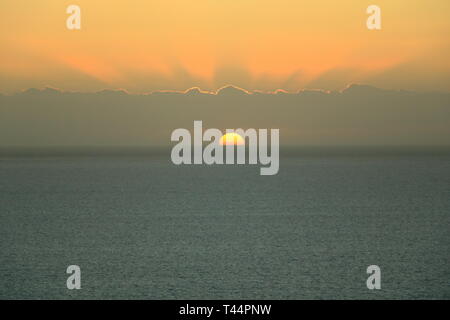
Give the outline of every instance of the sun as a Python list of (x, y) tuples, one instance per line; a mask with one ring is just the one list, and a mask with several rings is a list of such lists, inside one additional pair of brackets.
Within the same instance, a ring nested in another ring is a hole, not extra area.
[(239, 134), (235, 133), (227, 133), (221, 137), (220, 141), (220, 145), (230, 146), (231, 145), (235, 145), (239, 146), (241, 145), (245, 145), (245, 141)]

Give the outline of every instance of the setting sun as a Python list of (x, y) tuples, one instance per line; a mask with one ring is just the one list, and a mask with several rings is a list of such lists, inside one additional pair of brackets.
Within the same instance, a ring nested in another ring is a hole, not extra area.
[(223, 135), (221, 139), (220, 140), (220, 145), (227, 145), (225, 146), (234, 145), (245, 145), (245, 141), (239, 134), (235, 133), (228, 133), (224, 135)]

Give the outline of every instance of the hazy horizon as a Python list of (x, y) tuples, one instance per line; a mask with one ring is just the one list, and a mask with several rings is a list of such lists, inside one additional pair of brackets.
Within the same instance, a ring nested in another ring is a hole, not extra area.
[(47, 88), (43, 90), (31, 89), (8, 96), (0, 95), (0, 147), (103, 146), (134, 146), (169, 146), (171, 132), (178, 128), (192, 129), (194, 120), (203, 120), (203, 129), (216, 128), (220, 130), (242, 128), (279, 128), (281, 133), (280, 144), (289, 146), (450, 146), (450, 93), (440, 92), (419, 92), (400, 90), (387, 90), (365, 85), (351, 85), (340, 91), (302, 90), (296, 93), (280, 91), (273, 93), (252, 92), (233, 86), (226, 86), (214, 94), (194, 88), (183, 92), (154, 92), (148, 95), (130, 94), (124, 91), (106, 90), (94, 93), (68, 92)]

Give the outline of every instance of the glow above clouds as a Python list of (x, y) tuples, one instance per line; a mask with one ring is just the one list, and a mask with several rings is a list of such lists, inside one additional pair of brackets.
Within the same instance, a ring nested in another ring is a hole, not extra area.
[(367, 2), (357, 0), (337, 1), (330, 0), (308, 1), (289, 0), (271, 1), (264, 0), (222, 1), (199, 0), (194, 2), (157, 0), (153, 1), (96, 1), (80, 0), (76, 2), (82, 8), (82, 30), (70, 31), (65, 28), (66, 8), (69, 3), (57, 1), (2, 0), (0, 14), (0, 84), (3, 92), (14, 92), (30, 87), (52, 86), (68, 90), (96, 91), (105, 88), (124, 88), (132, 92), (144, 92), (163, 89), (181, 90), (194, 86), (212, 90), (230, 83), (249, 89), (272, 90), (280, 88), (294, 91), (303, 88), (339, 89), (352, 82), (360, 82), (388, 88), (423, 90), (450, 90), (450, 62), (449, 23), (450, 1), (436, 0), (432, 4), (424, 1), (375, 1), (382, 8), (383, 30), (370, 32), (365, 26)]

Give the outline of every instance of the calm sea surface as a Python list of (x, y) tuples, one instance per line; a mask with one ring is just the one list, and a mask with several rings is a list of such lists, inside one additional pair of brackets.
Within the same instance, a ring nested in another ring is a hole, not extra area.
[[(145, 157), (102, 157), (9, 158), (0, 160), (0, 299), (26, 298), (65, 299), (103, 298), (158, 299), (309, 299), (450, 298), (450, 156), (355, 157), (294, 157), (281, 159), (280, 172), (275, 176), (259, 176), (259, 166), (174, 166), (168, 158)], [(373, 264), (381, 267), (382, 290), (372, 292), (366, 288), (366, 267)], [(82, 290), (66, 290), (66, 267), (73, 264), (81, 266)]]

